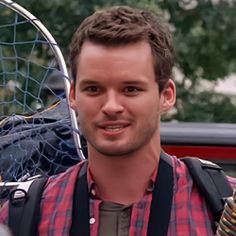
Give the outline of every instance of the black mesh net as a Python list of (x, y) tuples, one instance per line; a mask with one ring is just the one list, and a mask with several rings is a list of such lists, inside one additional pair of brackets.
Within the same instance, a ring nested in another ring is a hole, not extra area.
[(69, 108), (65, 98), (64, 82), (65, 74), (60, 68), (60, 60), (55, 56), (53, 43), (44, 38), (44, 34), (31, 23), (38, 19), (28, 19), (0, 2), (0, 175), (4, 181), (14, 181), (26, 175), (33, 175), (38, 174), (51, 175), (62, 171), (80, 160), (75, 148), (75, 144), (72, 136), (75, 131), (71, 125)]

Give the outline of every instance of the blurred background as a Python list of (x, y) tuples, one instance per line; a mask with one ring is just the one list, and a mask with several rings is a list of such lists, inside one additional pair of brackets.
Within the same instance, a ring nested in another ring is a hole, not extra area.
[[(174, 108), (162, 118), (161, 131), (162, 148), (169, 153), (179, 157), (188, 155), (201, 157), (218, 163), (231, 175), (236, 176), (236, 28), (236, 0), (69, 0), (16, 0), (16, 2), (25, 8), (43, 23), (57, 42), (66, 61), (68, 57), (68, 48), (73, 34), (83, 19), (98, 9), (115, 5), (127, 5), (149, 9), (164, 16), (173, 34), (176, 53), (176, 61), (173, 71), (173, 76), (177, 86), (177, 101)], [(64, 80), (66, 75), (58, 68), (58, 60), (49, 44), (42, 34), (29, 21), (0, 4), (0, 152), (0, 176), (5, 180), (16, 180), (29, 173), (33, 175), (45, 172), (49, 175), (62, 171), (79, 161), (72, 133), (77, 135), (78, 130), (71, 127), (67, 103), (65, 99)], [(82, 141), (82, 149), (86, 157), (86, 142)]]
[[(96, 10), (105, 7), (115, 5), (127, 5), (150, 9), (163, 15), (169, 23), (173, 33), (176, 52), (176, 62), (174, 70), (174, 79), (177, 85), (177, 100), (175, 108), (166, 115), (162, 120), (173, 121), (214, 122), (221, 123), (235, 123), (236, 119), (236, 26), (236, 0), (89, 0), (52, 0), (48, 1), (42, 0), (17, 0), (16, 2), (24, 7), (34, 15), (39, 18), (52, 34), (58, 43), (66, 59), (68, 55), (68, 46), (72, 36), (77, 27), (84, 18)], [(56, 90), (60, 90), (58, 84)]]

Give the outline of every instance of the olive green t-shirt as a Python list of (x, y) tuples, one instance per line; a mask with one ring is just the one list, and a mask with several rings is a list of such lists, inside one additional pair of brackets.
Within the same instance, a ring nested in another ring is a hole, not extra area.
[(100, 206), (100, 210), (99, 213), (100, 215), (99, 220), (100, 218), (99, 225), (99, 236), (129, 236), (129, 230), (131, 214), (132, 207), (133, 206), (129, 205), (128, 206), (116, 203), (110, 202), (102, 202)]

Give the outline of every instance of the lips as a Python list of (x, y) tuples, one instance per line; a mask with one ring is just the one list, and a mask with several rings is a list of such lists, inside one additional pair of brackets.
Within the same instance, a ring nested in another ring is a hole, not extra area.
[(108, 132), (115, 133), (121, 131), (130, 125), (128, 122), (127, 122), (121, 121), (123, 122), (104, 122), (99, 124), (98, 127)]
[(120, 131), (122, 129), (126, 127), (127, 126), (121, 125), (109, 125), (111, 126), (107, 126), (104, 128), (106, 131), (115, 132)]

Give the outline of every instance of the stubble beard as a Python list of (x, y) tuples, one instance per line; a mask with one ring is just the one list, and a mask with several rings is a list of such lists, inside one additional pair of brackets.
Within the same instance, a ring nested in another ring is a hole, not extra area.
[(130, 156), (136, 152), (150, 142), (151, 140), (158, 128), (158, 123), (156, 122), (152, 122), (154, 123), (150, 124), (144, 129), (141, 127), (132, 138), (129, 139), (126, 144), (123, 144), (119, 146), (114, 145), (117, 143), (111, 141), (110, 146), (108, 147), (101, 146), (98, 140), (98, 142), (93, 138), (94, 136), (92, 132), (93, 131), (89, 131), (86, 129), (81, 129), (83, 134), (87, 141), (92, 147), (94, 149), (99, 153), (103, 155), (108, 157), (115, 158)]

